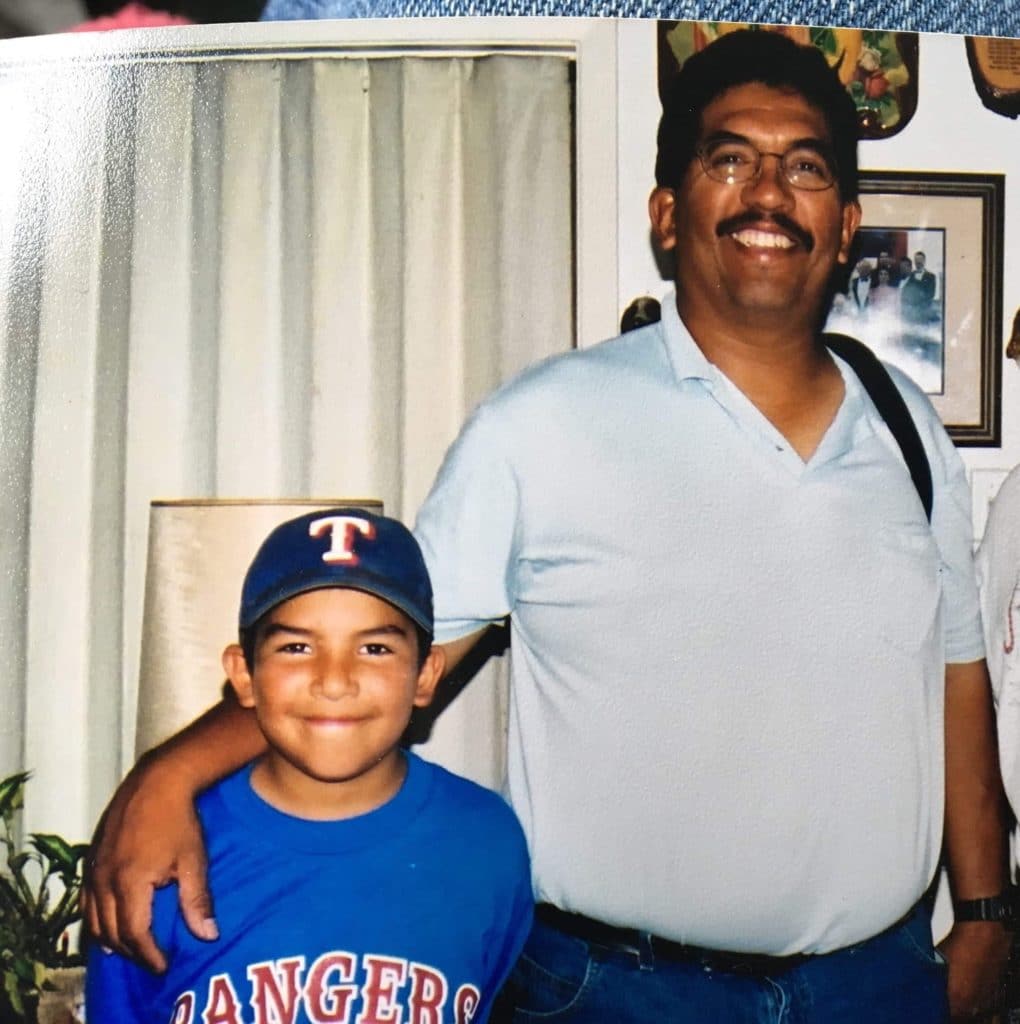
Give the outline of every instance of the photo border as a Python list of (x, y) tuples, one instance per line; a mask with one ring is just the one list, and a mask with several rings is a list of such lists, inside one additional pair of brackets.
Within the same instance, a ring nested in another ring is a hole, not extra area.
[[(1002, 390), (1002, 291), (1004, 239), (1004, 175), (987, 173), (952, 173), (917, 171), (861, 170), (859, 187), (863, 227), (888, 228), (946, 228), (944, 315), (947, 323), (946, 346), (950, 345), (949, 323), (956, 320), (961, 326), (958, 336), (964, 342), (959, 351), (966, 368), (954, 368), (950, 352), (946, 352), (944, 395), (930, 396), (948, 433), (958, 447), (997, 447), (1001, 446)], [(967, 228), (942, 222), (947, 210), (965, 223)], [(968, 277), (978, 282), (977, 295), (968, 297)], [(980, 208), (978, 217), (970, 216), (976, 199)], [(958, 410), (962, 404), (974, 414), (961, 416)], [(887, 211), (882, 210), (883, 197), (890, 197)]]

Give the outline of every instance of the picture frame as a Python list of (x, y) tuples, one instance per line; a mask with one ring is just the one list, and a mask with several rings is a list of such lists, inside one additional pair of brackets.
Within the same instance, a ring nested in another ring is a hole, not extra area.
[(906, 371), (927, 392), (955, 445), (962, 447), (996, 447), (1001, 445), (1002, 301), (1004, 180), (1003, 174), (882, 171), (866, 170), (860, 173), (861, 224), (851, 255), (845, 289), (836, 292), (825, 329), (854, 335), (874, 349), (878, 356)]

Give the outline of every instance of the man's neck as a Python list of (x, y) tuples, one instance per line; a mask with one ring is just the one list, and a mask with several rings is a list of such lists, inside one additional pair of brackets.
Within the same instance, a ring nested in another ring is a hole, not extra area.
[(693, 339), (705, 356), (743, 390), (742, 381), (752, 386), (755, 381), (791, 386), (810, 378), (817, 372), (820, 364), (829, 361), (825, 351), (817, 345), (816, 318), (795, 317), (795, 311), (781, 311), (765, 316), (759, 314), (752, 317), (725, 319), (698, 311), (685, 309), (678, 295), (677, 307), (679, 316)]
[(786, 438), (805, 461), (813, 454), (841, 404), (844, 392), (842, 376), (826, 349), (818, 343), (818, 333), (813, 324), (787, 319), (756, 317), (753, 322), (723, 322), (694, 317), (688, 320), (678, 305), (678, 311), (694, 341), (705, 355), (759, 410)]

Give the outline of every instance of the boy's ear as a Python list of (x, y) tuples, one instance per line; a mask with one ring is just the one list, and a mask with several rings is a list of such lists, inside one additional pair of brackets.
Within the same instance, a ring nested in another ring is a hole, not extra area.
[(436, 689), (444, 673), (446, 661), (444, 651), (439, 645), (433, 644), (419, 672), (413, 704), (418, 707), (427, 707), (431, 702)]
[(239, 644), (230, 644), (224, 649), (221, 660), (224, 671), (236, 695), (238, 702), (242, 707), (249, 708), (254, 707), (253, 683), (242, 648)]

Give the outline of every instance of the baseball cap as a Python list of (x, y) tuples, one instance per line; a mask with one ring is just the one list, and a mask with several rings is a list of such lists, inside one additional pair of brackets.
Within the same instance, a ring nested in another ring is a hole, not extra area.
[(277, 605), (304, 592), (329, 587), (351, 588), (371, 594), (397, 607), (428, 633), (433, 632), (433, 612), (431, 584), (420, 548), (410, 531), (395, 519), (348, 507), (311, 512), (286, 522), (275, 528), (260, 546), (248, 570), (243, 583), (239, 616), (239, 628), (244, 631)]

